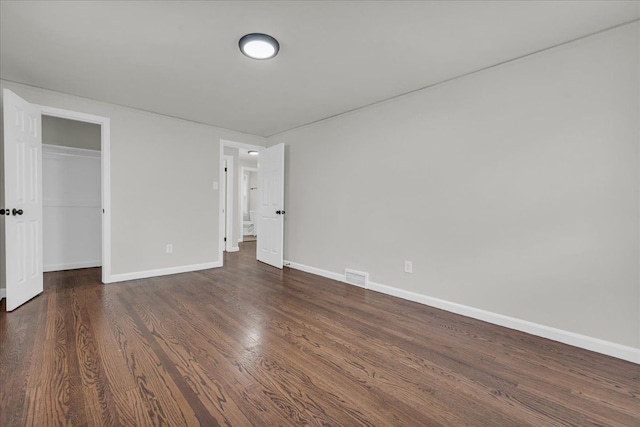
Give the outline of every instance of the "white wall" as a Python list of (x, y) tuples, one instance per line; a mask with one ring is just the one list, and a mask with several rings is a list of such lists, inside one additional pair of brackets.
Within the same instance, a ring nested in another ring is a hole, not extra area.
[(42, 155), (43, 197), (43, 271), (53, 271), (100, 266), (102, 246), (101, 233), (101, 160), (100, 151), (74, 148), (54, 145), (43, 145)]
[(42, 138), (43, 144), (57, 145), (92, 150), (101, 150), (101, 127), (97, 124), (48, 116), (42, 116)]
[[(285, 242), (285, 259), (339, 274), (347, 267), (370, 272), (373, 282), (625, 346), (640, 348), (639, 229), (639, 34), (637, 22), (381, 104), (268, 138), (268, 145), (284, 142), (287, 148)], [(413, 260), (413, 274), (403, 273), (403, 260)]]
[[(129, 273), (153, 271), (219, 262), (219, 192), (212, 189), (212, 183), (219, 180), (219, 142), (221, 138), (264, 146), (264, 138), (87, 99), (0, 80), (0, 86), (11, 90), (30, 102), (85, 113), (109, 117), (111, 124), (112, 275), (126, 278)], [(173, 244), (173, 254), (165, 254), (167, 243)]]

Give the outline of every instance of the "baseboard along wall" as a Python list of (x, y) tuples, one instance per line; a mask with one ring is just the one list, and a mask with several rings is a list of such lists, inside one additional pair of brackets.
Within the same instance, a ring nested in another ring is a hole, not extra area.
[(222, 267), (222, 262), (220, 261), (191, 265), (180, 266), (158, 269), (137, 272), (118, 274), (112, 274), (105, 283), (112, 283), (138, 279), (140, 279), (161, 276), (202, 270), (220, 267)]
[(96, 261), (82, 262), (78, 263), (58, 264), (48, 264), (50, 265), (45, 264), (43, 267), (43, 272), (48, 272), (68, 270), (85, 268), (100, 267), (102, 262), (100, 259)]
[[(640, 349), (635, 348), (559, 329), (512, 317), (440, 299), (390, 286), (369, 281), (363, 288), (415, 302), (497, 325), (505, 327), (592, 351), (632, 362), (640, 364)], [(329, 271), (306, 265), (285, 260), (285, 266), (352, 285), (352, 283), (346, 283), (344, 274)]]

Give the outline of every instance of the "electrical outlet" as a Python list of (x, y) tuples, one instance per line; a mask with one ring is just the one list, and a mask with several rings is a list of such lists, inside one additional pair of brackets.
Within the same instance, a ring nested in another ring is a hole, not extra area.
[(407, 273), (412, 273), (413, 266), (412, 265), (412, 261), (405, 261), (404, 264), (404, 271)]
[(172, 244), (167, 244), (166, 247), (166, 253), (168, 254), (172, 254), (173, 252), (173, 248)]

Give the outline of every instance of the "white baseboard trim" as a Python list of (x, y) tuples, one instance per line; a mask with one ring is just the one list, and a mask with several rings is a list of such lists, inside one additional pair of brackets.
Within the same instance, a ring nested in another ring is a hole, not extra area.
[[(367, 289), (419, 303), (472, 318), (534, 335), (621, 359), (640, 364), (640, 349), (635, 348), (583, 335), (535, 323), (440, 299), (369, 281)], [(284, 265), (296, 269), (345, 283), (344, 276), (338, 273), (328, 271), (285, 260)]]
[(100, 259), (96, 261), (82, 262), (77, 263), (55, 264), (48, 264), (50, 265), (45, 264), (43, 267), (43, 272), (48, 272), (75, 269), (85, 268), (100, 267), (102, 262)]
[(332, 279), (337, 281), (344, 282), (344, 275), (313, 267), (301, 264), (286, 260), (283, 261), (284, 266), (292, 268), (313, 274)]
[(228, 252), (238, 252), (240, 250), (239, 247), (240, 246), (234, 246), (236, 247), (231, 247), (231, 248), (226, 251)]
[(6, 289), (0, 289), (0, 300), (6, 298)]
[(222, 267), (222, 262), (219, 261), (207, 263), (181, 266), (159, 269), (128, 273), (116, 274), (111, 275), (106, 283), (111, 283), (161, 276), (196, 271), (220, 267)]

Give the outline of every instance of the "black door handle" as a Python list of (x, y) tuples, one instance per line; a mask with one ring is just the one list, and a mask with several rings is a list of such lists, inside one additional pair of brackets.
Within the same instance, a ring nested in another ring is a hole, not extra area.
[(277, 212), (276, 210), (276, 214), (279, 214), (277, 215), (281, 214), (281, 212), (279, 209)]
[(11, 213), (9, 209), (0, 209), (0, 215), (10, 215), (10, 213)]
[(21, 209), (15, 209), (15, 207), (12, 211), (12, 215), (17, 216), (17, 215), (21, 215), (23, 214), (23, 210)]

